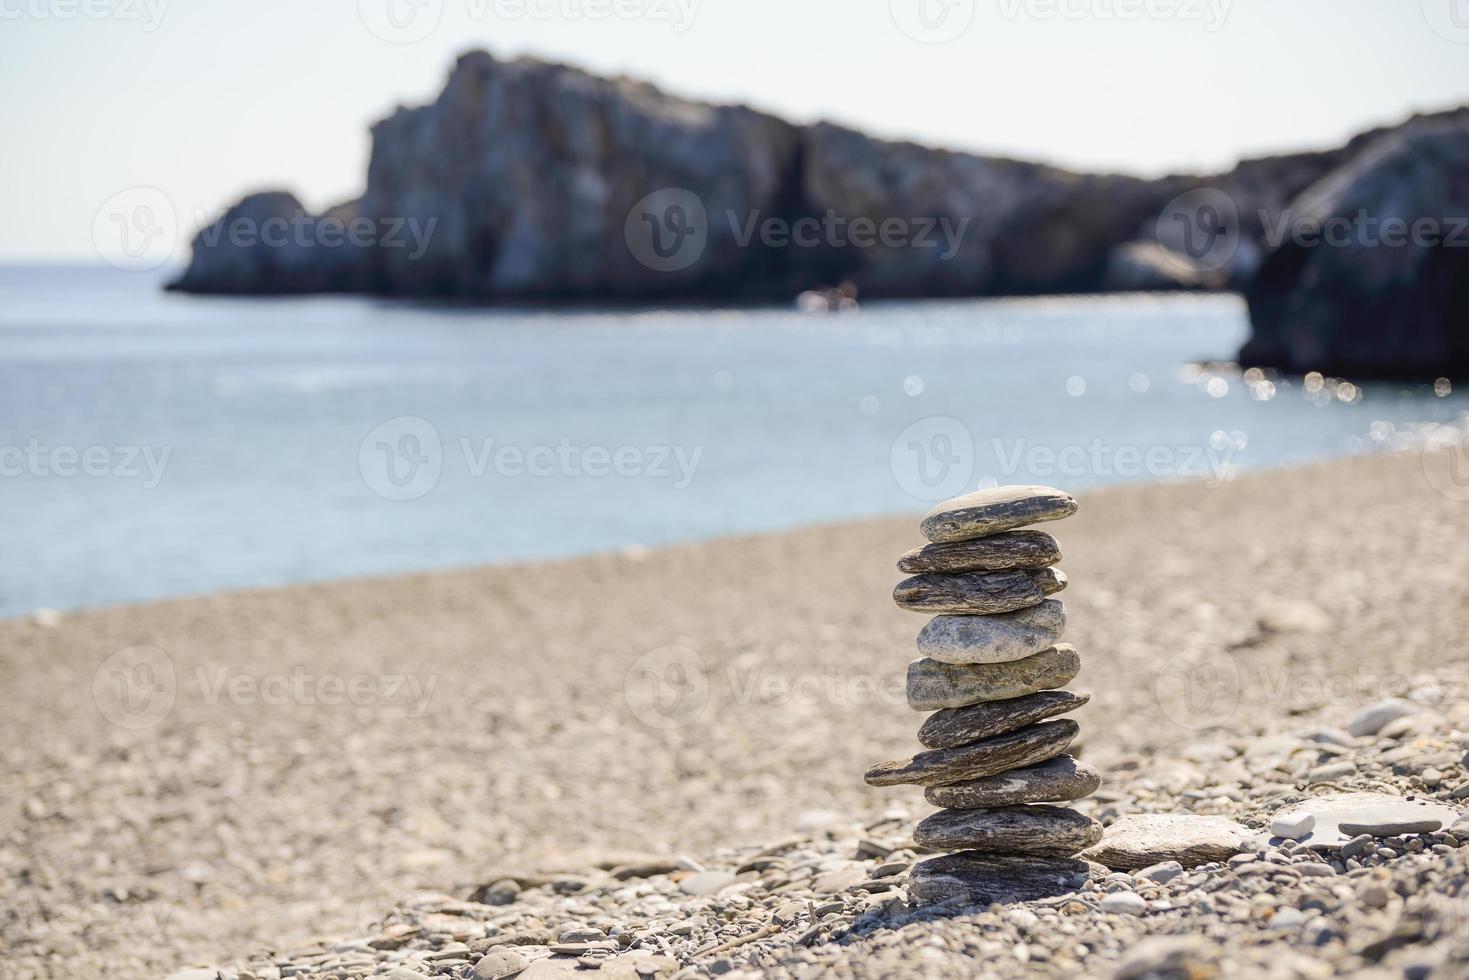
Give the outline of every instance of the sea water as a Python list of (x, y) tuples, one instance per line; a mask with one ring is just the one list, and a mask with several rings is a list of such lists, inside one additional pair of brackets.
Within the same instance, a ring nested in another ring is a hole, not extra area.
[(1218, 486), (1242, 471), (1391, 446), (1406, 432), (1463, 415), (1465, 398), (1430, 386), (1354, 385), (1321, 378), (1271, 378), (1198, 365), (1231, 358), (1249, 332), (1244, 304), (1235, 296), (1150, 296), (870, 303), (851, 313), (818, 316), (785, 309), (474, 309), (346, 297), (251, 299), (185, 297), (160, 291), (163, 275), (83, 267), (0, 267), (0, 501), (7, 516), (0, 573), (0, 616), (187, 594), (622, 549), (881, 514), (918, 514), (937, 499), (990, 483), (1038, 482), (1076, 490), (1104, 483), (1178, 479)]

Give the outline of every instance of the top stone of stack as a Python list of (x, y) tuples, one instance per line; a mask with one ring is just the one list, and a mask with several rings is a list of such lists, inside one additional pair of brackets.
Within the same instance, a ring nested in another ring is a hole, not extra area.
[(1053, 488), (1041, 486), (1001, 486), (980, 490), (943, 502), (930, 511), (921, 522), (921, 531), (932, 543), (945, 544), (986, 537), (1028, 525), (1067, 518), (1078, 510), (1078, 504), (1069, 494)]

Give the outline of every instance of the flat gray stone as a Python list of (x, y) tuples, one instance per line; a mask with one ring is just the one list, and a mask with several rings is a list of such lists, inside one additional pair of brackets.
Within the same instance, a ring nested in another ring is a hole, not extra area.
[(972, 850), (985, 853), (1018, 854), (1048, 857), (1070, 857), (1102, 840), (1103, 829), (1097, 821), (1075, 810), (1044, 804), (980, 809), (942, 810), (927, 817), (915, 828), (913, 838), (920, 846), (950, 850)]
[(1460, 815), (1460, 810), (1453, 806), (1431, 800), (1411, 799), (1386, 793), (1360, 792), (1326, 794), (1291, 805), (1277, 812), (1271, 828), (1292, 824), (1298, 827), (1309, 817), (1311, 822), (1308, 830), (1294, 839), (1314, 847), (1337, 848), (1364, 833), (1379, 837), (1388, 837), (1414, 833), (1429, 833), (1453, 825)]
[(1226, 817), (1183, 814), (1137, 814), (1122, 817), (1106, 829), (1101, 841), (1084, 852), (1083, 857), (1115, 870), (1138, 870), (1166, 861), (1177, 861), (1187, 868), (1214, 861), (1224, 861), (1235, 854), (1251, 849), (1262, 835)]
[(1081, 860), (999, 856), (970, 852), (959, 852), (929, 859), (916, 864), (910, 871), (907, 891), (912, 900), (926, 905), (950, 901), (981, 906), (997, 903), (1018, 903), (1071, 894), (1083, 888), (1094, 874), (1093, 867)]
[(1058, 599), (1046, 599), (1038, 605), (1013, 612), (987, 616), (940, 615), (930, 621), (919, 634), (917, 644), (919, 652), (932, 659), (951, 664), (1008, 662), (1033, 655), (1059, 642), (1066, 624), (1064, 604)]
[(909, 664), (907, 676), (907, 697), (910, 707), (919, 711), (961, 707), (985, 702), (1011, 699), (1062, 687), (1076, 677), (1080, 670), (1080, 658), (1071, 644), (1059, 644), (1028, 658), (1001, 664), (952, 665), (925, 658), (916, 659)]
[(959, 783), (930, 785), (925, 792), (925, 798), (931, 805), (951, 809), (973, 809), (1032, 803), (1064, 802), (1083, 798), (1095, 792), (1101, 785), (1101, 774), (1094, 768), (1067, 755), (1061, 755), (1041, 763)]
[(925, 516), (920, 525), (921, 532), (932, 542), (945, 543), (968, 540), (996, 534), (1026, 525), (1062, 519), (1075, 513), (1078, 508), (1077, 502), (1067, 493), (1053, 488), (1038, 486), (1002, 486), (973, 492), (938, 504)]
[(959, 708), (940, 710), (929, 716), (918, 731), (918, 740), (925, 746), (932, 749), (949, 748), (970, 743), (1021, 728), (1041, 720), (1074, 711), (1089, 702), (1090, 694), (1067, 691), (1043, 691), (1027, 696), (981, 703)]
[(1011, 612), (1040, 604), (1046, 596), (1066, 588), (1065, 574), (1051, 568), (1038, 569), (1020, 569), (996, 572), (949, 574), (930, 573), (909, 577), (898, 584), (894, 591), (894, 600), (902, 608), (923, 613), (981, 616)]
[(1062, 556), (1058, 541), (1048, 533), (1036, 530), (1016, 530), (976, 539), (945, 544), (931, 544), (908, 551), (898, 561), (898, 569), (907, 574), (991, 571), (1021, 568), (1039, 568), (1056, 564)]
[(1419, 710), (1416, 706), (1402, 699), (1388, 699), (1362, 709), (1348, 721), (1347, 730), (1350, 735), (1357, 737), (1377, 735), (1386, 725), (1401, 718), (1409, 716)]
[(1008, 772), (1051, 759), (1065, 751), (1079, 731), (1079, 725), (1070, 718), (1042, 723), (960, 747), (922, 752), (909, 759), (882, 763), (865, 773), (866, 783), (876, 786), (911, 784), (925, 786), (940, 786)]

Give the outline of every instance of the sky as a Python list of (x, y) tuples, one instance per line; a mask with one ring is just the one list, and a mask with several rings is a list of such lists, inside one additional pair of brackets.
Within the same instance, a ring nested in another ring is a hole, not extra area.
[(526, 54), (643, 78), (690, 97), (749, 103), (800, 122), (826, 118), (883, 136), (1096, 169), (1142, 173), (1226, 168), (1241, 156), (1333, 145), (1362, 129), (1399, 120), (1412, 111), (1469, 103), (1469, 0), (228, 0), (0, 0), (0, 132), (5, 136), (0, 162), (0, 261), (97, 259), (95, 222), (120, 195), (162, 192), (176, 209), (185, 235), (250, 190), (284, 187), (317, 209), (358, 195), (365, 175), (370, 124), (398, 106), (431, 100), (459, 52), (479, 47), (504, 57)]

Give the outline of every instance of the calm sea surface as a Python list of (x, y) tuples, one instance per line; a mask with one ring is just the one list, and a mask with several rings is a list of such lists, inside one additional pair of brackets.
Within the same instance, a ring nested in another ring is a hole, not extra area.
[(1231, 296), (872, 304), (851, 315), (817, 317), (784, 310), (615, 312), (445, 309), (351, 298), (272, 300), (197, 299), (159, 293), (160, 276), (91, 268), (0, 268), (0, 500), (7, 518), (0, 574), (0, 616), (184, 594), (617, 549), (874, 514), (920, 512), (933, 500), (988, 482), (1045, 482), (1073, 489), (1120, 480), (1227, 479), (1232, 472), (1387, 446), (1415, 424), (1449, 420), (1465, 412), (1465, 398), (1394, 386), (1271, 385), (1188, 365), (1232, 356), (1248, 330), (1242, 303)]

